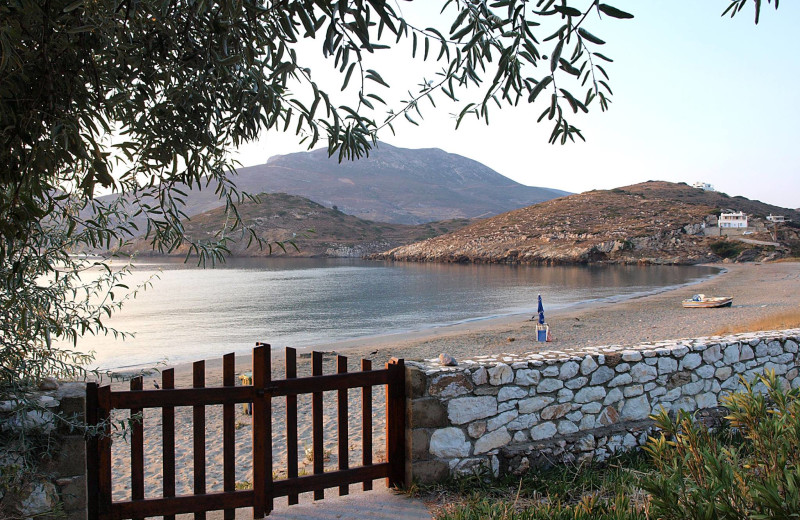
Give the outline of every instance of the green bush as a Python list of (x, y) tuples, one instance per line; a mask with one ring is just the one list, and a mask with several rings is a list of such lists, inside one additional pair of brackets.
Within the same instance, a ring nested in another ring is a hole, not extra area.
[[(673, 420), (664, 410), (654, 418), (663, 435), (651, 439), (645, 449), (652, 457), (656, 470), (643, 480), (642, 487), (651, 494), (649, 517), (668, 519), (706, 518), (711, 519), (735, 519), (800, 518), (800, 403), (797, 390), (784, 390), (773, 372), (757, 378), (755, 385), (745, 383), (746, 391), (723, 398), (723, 404), (729, 412), (730, 429), (722, 433), (710, 431), (695, 421), (689, 413), (681, 411)], [(766, 393), (757, 392), (754, 387), (763, 387)]]
[(714, 254), (723, 258), (733, 258), (739, 255), (746, 247), (743, 243), (739, 242), (721, 240), (710, 244), (710, 248)]

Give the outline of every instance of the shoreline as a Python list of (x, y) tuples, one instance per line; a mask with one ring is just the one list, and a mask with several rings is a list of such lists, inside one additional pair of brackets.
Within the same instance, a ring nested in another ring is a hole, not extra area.
[[(725, 272), (699, 282), (619, 302), (587, 302), (546, 313), (553, 336), (553, 342), (539, 343), (535, 341), (535, 322), (520, 317), (464, 323), (460, 327), (435, 329), (422, 333), (364, 339), (318, 346), (317, 350), (323, 352), (323, 374), (336, 371), (335, 354), (347, 355), (349, 371), (359, 371), (359, 358), (370, 359), (376, 369), (394, 356), (408, 361), (434, 359), (445, 352), (460, 361), (482, 354), (520, 354), (557, 350), (566, 354), (590, 347), (652, 343), (660, 341), (712, 336), (725, 327), (800, 309), (800, 262), (766, 264), (727, 264)], [(161, 415), (155, 408), (144, 411), (145, 439), (146, 495), (157, 496), (160, 488)], [(221, 480), (218, 471), (222, 464), (222, 444), (211, 439), (221, 426), (221, 406), (207, 406), (207, 459), (209, 490), (218, 490)], [(251, 477), (251, 419), (237, 406), (237, 481), (249, 481)], [(130, 456), (125, 438), (114, 442), (113, 465), (115, 499), (122, 499), (130, 493)], [(278, 398), (273, 406), (273, 453), (276, 471), (280, 474), (289, 455), (286, 450), (284, 406)], [(337, 465), (335, 430), (336, 422), (335, 392), (325, 392), (324, 399), (326, 468)], [(373, 460), (380, 460), (383, 450), (384, 404), (383, 387), (377, 387), (373, 393)], [(734, 296), (733, 307), (714, 309), (683, 309), (680, 301), (698, 292)], [(183, 428), (175, 438), (178, 467), (191, 468), (192, 434)], [(299, 448), (296, 458), (307, 471), (310, 463), (305, 448), (311, 445), (310, 423), (298, 430)], [(221, 358), (206, 360), (206, 387), (221, 386)], [(192, 363), (174, 366), (176, 388), (192, 387)], [(360, 431), (357, 418), (351, 425), (349, 458), (356, 464), (360, 458)], [(286, 370), (282, 351), (272, 350), (273, 379), (283, 379)], [(310, 351), (298, 351), (297, 377), (310, 375)], [(251, 370), (251, 355), (239, 354), (236, 358), (236, 375)], [(310, 417), (310, 396), (300, 396), (299, 417)], [(360, 392), (352, 389), (348, 394), (349, 408), (360, 410)], [(187, 487), (181, 492), (189, 492), (190, 472), (185, 468), (179, 478)], [(151, 388), (158, 375), (145, 376), (145, 388)], [(189, 424), (191, 409), (183, 410), (182, 424)], [(128, 385), (124, 382), (114, 382), (113, 387), (121, 389)], [(118, 418), (125, 418), (125, 411), (118, 411)]]
[[(401, 344), (426, 342), (458, 335), (476, 333), (488, 333), (496, 330), (509, 328), (522, 323), (532, 323), (531, 312), (519, 312), (506, 314), (476, 317), (453, 323), (433, 325), (424, 325), (419, 328), (389, 332), (362, 337), (309, 344), (303, 347), (296, 347), (298, 355), (315, 351), (340, 353), (345, 354), (349, 351), (393, 347)], [(601, 308), (618, 305), (661, 294), (674, 292), (710, 281), (726, 274), (730, 268), (717, 264), (698, 264), (698, 267), (718, 268), (716, 272), (692, 281), (680, 284), (661, 287), (638, 293), (594, 299), (572, 303), (555, 309), (549, 309), (545, 301), (545, 314), (548, 319), (555, 318), (568, 314), (584, 312), (594, 308)], [(178, 377), (178, 372), (191, 373), (193, 361), (182, 361), (174, 364), (158, 365), (154, 364), (125, 366), (111, 369), (101, 369), (102, 372), (111, 373), (125, 377), (141, 372), (151, 373), (168, 368), (174, 368)], [(240, 363), (251, 363), (252, 349), (236, 352), (236, 370), (240, 371)], [(207, 367), (221, 367), (222, 354), (205, 360)], [(283, 348), (272, 346), (273, 363), (283, 352)]]

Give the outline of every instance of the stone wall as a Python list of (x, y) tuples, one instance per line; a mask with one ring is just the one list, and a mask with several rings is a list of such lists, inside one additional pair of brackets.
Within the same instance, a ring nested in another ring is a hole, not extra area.
[[(7, 432), (24, 425), (27, 431), (34, 431), (49, 443), (51, 457), (42, 461), (38, 470), (39, 478), (27, 482), (17, 489), (0, 489), (0, 518), (23, 518), (44, 516), (53, 511), (57, 511), (57, 518), (64, 520), (85, 520), (87, 516), (86, 487), (86, 450), (83, 432), (68, 429), (67, 424), (56, 417), (69, 418), (74, 423), (83, 423), (85, 416), (85, 385), (81, 383), (57, 383), (50, 378), (43, 385), (42, 390), (30, 398), (38, 402), (38, 409), (28, 411), (22, 414), (16, 411), (16, 404), (12, 401), (0, 402), (0, 428)], [(19, 455), (13, 448), (0, 454), (0, 470), (7, 471), (19, 462)]]
[(519, 355), (484, 355), (458, 362), (458, 366), (440, 366), (438, 359), (420, 363), (408, 362), (409, 430), (407, 434), (411, 477), (425, 483), (486, 468), (496, 475), (508, 472), (522, 472), (531, 466), (573, 461), (602, 460), (618, 451), (642, 446), (652, 425), (649, 415), (662, 409), (696, 411), (703, 417), (713, 418), (723, 396), (740, 388), (740, 375), (750, 380), (767, 369), (773, 370), (794, 388), (800, 386), (798, 367), (799, 329), (648, 344), (632, 347), (593, 347), (567, 353), (557, 350)]

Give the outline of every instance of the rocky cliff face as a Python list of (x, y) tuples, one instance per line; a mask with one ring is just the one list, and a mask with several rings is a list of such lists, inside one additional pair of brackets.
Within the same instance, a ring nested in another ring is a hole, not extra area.
[[(621, 263), (692, 264), (722, 260), (711, 250), (711, 244), (721, 239), (703, 236), (704, 226), (715, 224), (717, 208), (707, 205), (686, 202), (679, 197), (667, 198), (670, 186), (678, 193), (694, 189), (687, 186), (658, 182), (607, 191), (593, 191), (552, 200), (487, 219), (451, 233), (406, 246), (399, 247), (372, 257), (377, 258), (410, 261), (553, 264), (602, 262)], [(659, 197), (648, 196), (645, 187), (650, 184), (659, 186)]]

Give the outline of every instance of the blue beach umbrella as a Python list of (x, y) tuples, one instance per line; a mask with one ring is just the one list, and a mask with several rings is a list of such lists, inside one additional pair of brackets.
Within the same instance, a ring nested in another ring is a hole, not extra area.
[(542, 299), (541, 295), (538, 295), (538, 307), (537, 311), (539, 316), (539, 320), (538, 320), (540, 324), (544, 324), (545, 322), (544, 311), (543, 306)]

